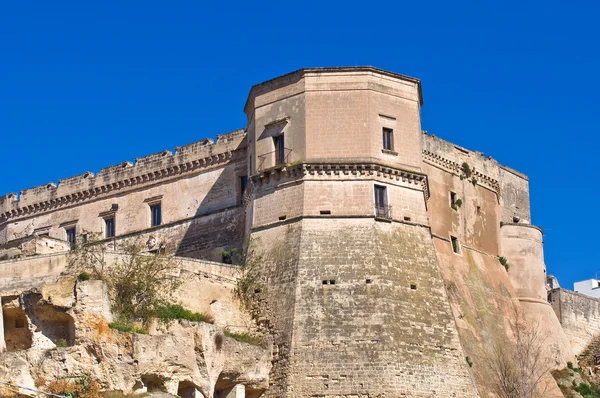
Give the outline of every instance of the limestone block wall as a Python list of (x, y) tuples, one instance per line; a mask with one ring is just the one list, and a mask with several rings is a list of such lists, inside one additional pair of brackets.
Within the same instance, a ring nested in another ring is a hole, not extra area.
[[(499, 251), (499, 216), (500, 208), (496, 192), (484, 185), (474, 184), (466, 179), (461, 179), (452, 173), (440, 168), (436, 164), (424, 163), (424, 170), (428, 178), (430, 197), (428, 204), (428, 211), (431, 228), (434, 235), (447, 239), (451, 236), (457, 237), (462, 246), (476, 249), (492, 255), (497, 255)], [(451, 207), (451, 192), (456, 194), (456, 200), (460, 199), (462, 204), (455, 209)]]
[(283, 245), (264, 254), (264, 264), (269, 264), (263, 275), (268, 284), (265, 299), (275, 333), (278, 351), (271, 378), (277, 386), (267, 392), (268, 396), (294, 395), (299, 396), (340, 396), (385, 394), (415, 396), (477, 396), (471, 379), (439, 271), (433, 245), (427, 229), (409, 224), (379, 222), (372, 219), (304, 219), (297, 222), (252, 233), (261, 242), (268, 241), (267, 246)]
[(423, 158), (425, 163), (446, 171), (458, 177), (462, 174), (461, 169), (464, 162), (468, 164), (478, 185), (497, 193), (497, 201), (501, 205), (500, 220), (505, 223), (521, 222), (527, 224), (531, 224), (531, 219), (529, 199), (529, 188), (527, 176), (508, 167), (501, 165), (490, 156), (484, 156), (482, 152), (471, 151), (429, 134), (423, 134), (422, 139)]
[(552, 289), (548, 295), (548, 299), (558, 318), (565, 334), (572, 348), (575, 355), (580, 355), (592, 341), (600, 335), (600, 299), (590, 297), (565, 289)]
[[(306, 123), (307, 144), (306, 153), (308, 160), (338, 159), (377, 159), (398, 167), (418, 168), (421, 162), (420, 151), (420, 85), (417, 79), (389, 75), (367, 70), (347, 72), (341, 70), (337, 73), (329, 71), (322, 73), (310, 70), (305, 73), (307, 118)], [(383, 153), (382, 131), (384, 127), (393, 129), (394, 151)]]
[[(420, 82), (416, 79), (367, 67), (353, 68), (317, 68), (303, 69), (255, 86), (251, 89), (245, 109), (248, 119), (248, 137), (250, 157), (250, 168), (252, 174), (275, 166), (273, 153), (275, 149), (273, 137), (283, 134), (286, 150), (284, 163), (334, 161), (375, 161), (398, 167), (419, 168), (421, 163), (420, 124), (419, 110), (421, 103)], [(396, 145), (392, 151), (383, 151), (382, 131), (384, 127), (393, 129)]]
[[(15, 195), (6, 195), (0, 202), (3, 207), (0, 212), (1, 244), (42, 230), (54, 238), (66, 240), (66, 229), (76, 227), (78, 233), (86, 232), (104, 235), (105, 217), (115, 217), (115, 235), (120, 236), (151, 230), (165, 231), (170, 228), (174, 231), (173, 240), (182, 242), (178, 254), (198, 253), (203, 250), (228, 246), (241, 247), (243, 231), (243, 210), (239, 209), (242, 198), (241, 177), (246, 175), (245, 134), (243, 130), (218, 137), (217, 143), (207, 140), (177, 148), (174, 155), (167, 151), (137, 159), (135, 165), (129, 162), (103, 169), (95, 176), (89, 173), (59, 181), (58, 185), (50, 184), (22, 191), (18, 201)], [(162, 222), (160, 227), (151, 228), (150, 203), (161, 203)], [(186, 222), (184, 233), (179, 226)], [(214, 241), (205, 244), (207, 238)], [(217, 234), (221, 239), (212, 239)]]

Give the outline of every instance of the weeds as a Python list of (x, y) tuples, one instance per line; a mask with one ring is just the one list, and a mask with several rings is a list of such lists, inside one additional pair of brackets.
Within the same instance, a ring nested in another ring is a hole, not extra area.
[(231, 332), (227, 330), (224, 331), (224, 332), (226, 336), (230, 337), (234, 339), (239, 342), (245, 343), (261, 347), (264, 347), (264, 342), (261, 338), (251, 335), (247, 333), (239, 333)]
[(508, 273), (510, 266), (507, 259), (505, 257), (501, 256), (497, 258), (499, 259), (499, 261), (505, 268)]
[(111, 322), (109, 325), (110, 328), (121, 332), (134, 333), (144, 334), (148, 334), (148, 330), (145, 328), (141, 327), (137, 327), (131, 324), (122, 322)]
[(184, 308), (180, 305), (174, 304), (168, 304), (157, 306), (154, 312), (155, 316), (162, 322), (166, 324), (173, 320), (186, 320), (194, 322), (200, 322), (213, 323), (214, 319), (210, 316), (201, 313), (193, 312)]

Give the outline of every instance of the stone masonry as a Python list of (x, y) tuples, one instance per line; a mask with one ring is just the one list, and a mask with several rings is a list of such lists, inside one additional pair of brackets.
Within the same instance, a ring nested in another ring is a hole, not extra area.
[[(528, 177), (480, 153), (466, 149), (422, 131), (420, 112), (423, 100), (420, 80), (371, 67), (305, 68), (251, 87), (245, 107), (247, 126), (243, 129), (162, 152), (58, 181), (0, 197), (0, 257), (26, 263), (27, 241), (68, 240), (69, 234), (97, 236), (117, 251), (123, 239), (138, 238), (179, 257), (236, 263), (244, 252), (256, 281), (254, 319), (272, 336), (271, 366), (266, 397), (494, 397), (496, 387), (489, 373), (489, 341), (512, 342), (509, 318), (514, 305), (532, 321), (541, 323), (553, 344), (559, 347), (556, 368), (574, 360), (573, 350), (544, 294), (545, 270), (540, 230), (531, 225)], [(0, 264), (0, 272), (22, 277), (25, 285), (28, 277), (7, 262)], [(49, 253), (47, 271), (53, 275), (62, 267), (59, 256)], [(497, 259), (505, 256), (513, 268), (507, 272)], [(20, 282), (11, 277), (7, 280), (15, 290)], [(186, 289), (193, 291), (195, 282), (187, 280)], [(158, 204), (161, 218), (158, 224), (154, 216)], [(194, 306), (194, 297), (187, 297), (186, 305)]]

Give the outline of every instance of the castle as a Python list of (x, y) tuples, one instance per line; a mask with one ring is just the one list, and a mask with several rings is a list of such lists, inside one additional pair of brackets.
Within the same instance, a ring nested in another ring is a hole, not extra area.
[(267, 396), (356, 397), (370, 396), (469, 397), (493, 395), (487, 358), (491, 341), (512, 341), (507, 319), (516, 304), (531, 322), (539, 322), (554, 351), (557, 369), (575, 358), (595, 336), (583, 336), (575, 352), (570, 337), (548, 301), (541, 229), (531, 224), (528, 177), (483, 155), (422, 132), (420, 114), (423, 99), (420, 80), (371, 67), (304, 68), (251, 87), (244, 109), (247, 116), (246, 128), (180, 147), (83, 174), (0, 197), (0, 248), (7, 252), (34, 239), (47, 241), (41, 251), (64, 250), (60, 242), (72, 242), (83, 233), (101, 234), (106, 243), (117, 248), (121, 240), (140, 236), (176, 256), (228, 263), (234, 252), (248, 252), (258, 263), (255, 276), (263, 287), (254, 292), (261, 303), (260, 315), (274, 338)]

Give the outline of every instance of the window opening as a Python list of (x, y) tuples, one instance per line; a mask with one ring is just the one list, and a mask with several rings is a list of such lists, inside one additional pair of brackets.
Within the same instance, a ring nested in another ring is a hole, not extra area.
[(152, 227), (161, 225), (161, 203), (156, 203), (151, 205), (150, 204), (151, 216), (151, 225)]
[(76, 244), (76, 229), (75, 227), (71, 227), (65, 229), (67, 240), (72, 247)]
[(285, 155), (284, 136), (282, 133), (281, 135), (275, 136), (274, 135), (273, 139), (275, 150), (275, 164), (278, 165), (285, 163)]
[(451, 240), (452, 248), (454, 253), (460, 254), (460, 245), (457, 237), (451, 236)]
[(105, 225), (105, 238), (110, 238), (115, 236), (115, 220), (114, 215), (113, 217), (107, 218), (104, 219)]
[(248, 177), (246, 176), (241, 176), (240, 179), (241, 194), (243, 195), (247, 188), (248, 181)]
[(383, 139), (383, 149), (393, 151), (393, 129), (389, 128), (384, 128), (382, 129)]
[(390, 208), (388, 205), (387, 196), (387, 191), (385, 186), (375, 185), (374, 188), (374, 196), (376, 217), (380, 218), (391, 219)]

